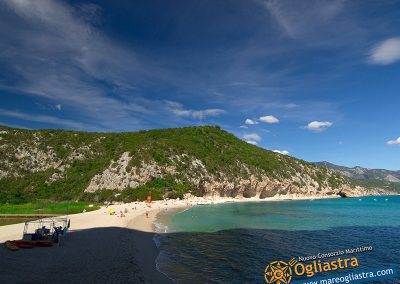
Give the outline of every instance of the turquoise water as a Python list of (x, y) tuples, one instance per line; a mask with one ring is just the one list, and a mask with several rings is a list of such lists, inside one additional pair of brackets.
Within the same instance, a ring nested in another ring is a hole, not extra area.
[(322, 230), (340, 226), (391, 226), (395, 225), (400, 226), (400, 196), (382, 197), (373, 197), (338, 199), (328, 199), (293, 201), (265, 202), (243, 203), (231, 203), (216, 205), (206, 205), (198, 206), (172, 216), (169, 226), (170, 231), (175, 232), (179, 231), (188, 232), (214, 232), (222, 230), (241, 228), (291, 230)]
[[(168, 234), (160, 234), (156, 238), (160, 252), (157, 262), (158, 269), (179, 283), (265, 283), (263, 276), (265, 266), (270, 262), (276, 260), (289, 260), (297, 257), (367, 246), (373, 247), (373, 251), (357, 255), (362, 269), (400, 265), (400, 196), (386, 196), (384, 197), (372, 197), (340, 199), (244, 203), (236, 203), (196, 206), (188, 210), (174, 214), (163, 221), (168, 227)], [(381, 282), (367, 282), (370, 283), (400, 283), (400, 279), (392, 279)]]

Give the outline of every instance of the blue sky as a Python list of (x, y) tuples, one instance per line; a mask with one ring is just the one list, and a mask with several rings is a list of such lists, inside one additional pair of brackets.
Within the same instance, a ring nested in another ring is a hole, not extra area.
[(186, 1), (89, 1), (9, 0), (0, 3), (0, 124), (31, 129), (46, 128), (59, 128), (92, 131), (122, 131), (209, 124), (218, 125), (242, 139), (271, 150), (287, 151), (290, 155), (310, 161), (324, 160), (347, 166), (359, 165), (372, 168), (400, 169), (400, 122), (398, 109), (400, 105), (400, 1), (321, 1), (216, 0)]

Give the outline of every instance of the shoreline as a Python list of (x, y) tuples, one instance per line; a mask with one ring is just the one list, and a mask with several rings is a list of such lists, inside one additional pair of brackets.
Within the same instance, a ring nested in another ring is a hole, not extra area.
[[(260, 199), (256, 197), (236, 199), (232, 198), (192, 197), (181, 200), (153, 201), (150, 206), (144, 202), (137, 202), (104, 206), (98, 210), (89, 212), (76, 214), (68, 216), (71, 220), (71, 227), (65, 241), (65, 245), (61, 247), (55, 246), (51, 248), (35, 248), (31, 250), (20, 250), (16, 252), (9, 251), (2, 245), (0, 249), (0, 282), (23, 282), (28, 276), (30, 280), (37, 280), (41, 284), (40, 271), (47, 271), (49, 266), (55, 271), (69, 271), (60, 278), (60, 283), (68, 283), (82, 272), (82, 265), (91, 281), (104, 282), (104, 278), (114, 280), (116, 270), (118, 274), (118, 282), (133, 279), (139, 283), (174, 283), (167, 276), (158, 270), (156, 261), (159, 251), (153, 238), (155, 234), (160, 234), (164, 232), (157, 232), (154, 225), (157, 220), (157, 216), (167, 210), (185, 210), (197, 205), (245, 202), (260, 202), (291, 201), (332, 198), (341, 198), (336, 196), (308, 196), (300, 198), (296, 196), (282, 196), (272, 198)], [(0, 243), (4, 243), (6, 240), (21, 239), (24, 223), (0, 226)], [(33, 262), (31, 270), (13, 275), (9, 271), (21, 271), (16, 269), (29, 262)], [(112, 208), (117, 214), (126, 210), (125, 217), (120, 217), (107, 213)], [(38, 263), (34, 261), (40, 255), (48, 256), (48, 260)]]

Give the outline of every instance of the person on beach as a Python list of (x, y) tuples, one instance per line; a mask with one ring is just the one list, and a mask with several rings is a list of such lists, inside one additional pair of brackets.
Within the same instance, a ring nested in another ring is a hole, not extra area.
[(147, 219), (148, 217), (149, 219), (149, 215), (147, 210), (145, 214)]

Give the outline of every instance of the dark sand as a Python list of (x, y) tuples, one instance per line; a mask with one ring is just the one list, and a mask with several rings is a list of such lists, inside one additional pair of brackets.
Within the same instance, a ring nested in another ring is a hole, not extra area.
[(158, 283), (174, 283), (156, 269), (155, 259), (158, 255), (158, 251), (152, 238), (154, 234), (135, 230), (115, 227), (99, 228), (70, 232), (67, 236), (63, 246), (56, 246), (48, 248), (21, 249), (15, 252), (10, 251), (1, 243), (0, 250), (0, 283)]

